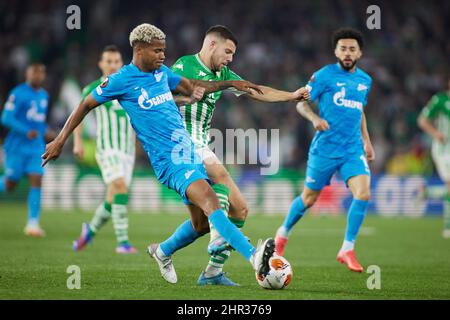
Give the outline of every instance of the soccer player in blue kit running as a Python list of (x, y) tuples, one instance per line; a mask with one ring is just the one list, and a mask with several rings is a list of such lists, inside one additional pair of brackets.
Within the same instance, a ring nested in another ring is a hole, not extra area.
[[(171, 238), (173, 247), (181, 248), (188, 245), (204, 234), (196, 230), (204, 230), (204, 226), (211, 223), (225, 240), (248, 260), (257, 273), (263, 275), (269, 271), (269, 260), (274, 252), (274, 240), (270, 238), (260, 242), (256, 248), (252, 246), (239, 229), (228, 220), (227, 216), (220, 208), (219, 200), (210, 185), (201, 160), (196, 158), (195, 147), (183, 123), (182, 117), (173, 99), (172, 91), (190, 97), (194, 100), (202, 98), (203, 94), (223, 90), (230, 87), (251, 94), (254, 90), (262, 94), (258, 86), (246, 81), (211, 81), (189, 80), (174, 73), (163, 64), (165, 57), (165, 34), (155, 26), (148, 24), (141, 24), (131, 31), (129, 39), (133, 50), (132, 62), (110, 76), (87, 96), (72, 113), (58, 136), (46, 146), (46, 150), (42, 157), (44, 166), (48, 161), (58, 158), (67, 139), (89, 111), (101, 104), (116, 99), (129, 115), (131, 124), (149, 157), (158, 180), (163, 184), (179, 193), (185, 203), (191, 203), (201, 209), (200, 214), (194, 215), (191, 210), (191, 219), (182, 224)], [(162, 275), (167, 282), (176, 283), (177, 278), (171, 257), (165, 255), (159, 246), (150, 246), (147, 251), (157, 261)]]
[(40, 63), (33, 63), (26, 68), (26, 82), (18, 85), (11, 92), (6, 102), (1, 119), (1, 124), (10, 129), (4, 143), (5, 159), (5, 175), (0, 178), (0, 192), (10, 192), (14, 190), (23, 175), (27, 175), (30, 185), (27, 201), (28, 205), (28, 221), (24, 231), (27, 236), (40, 237), (46, 235), (39, 223), (41, 211), (41, 187), (44, 171), (41, 165), (41, 155), (45, 148), (45, 139), (51, 139), (51, 132), (47, 128), (48, 93), (42, 86), (46, 76), (45, 66)]
[(354, 245), (357, 234), (366, 214), (370, 195), (370, 171), (367, 160), (372, 161), (376, 157), (369, 136), (363, 109), (366, 105), (372, 81), (370, 76), (355, 65), (362, 55), (363, 43), (363, 36), (359, 31), (349, 28), (338, 29), (333, 35), (332, 43), (338, 62), (326, 66), (314, 73), (307, 86), (311, 94), (311, 101), (318, 99), (319, 115), (315, 114), (305, 101), (297, 103), (297, 109), (301, 115), (313, 123), (314, 127), (317, 131), (311, 144), (307, 163), (306, 180), (302, 194), (294, 200), (282, 226), (278, 229), (275, 238), (276, 252), (282, 256), (290, 234), (293, 227), (310, 207), (315, 203), (325, 185), (329, 185), (333, 175), (337, 170), (353, 194), (353, 200), (348, 213), (345, 237), (342, 247), (337, 256), (337, 260), (346, 265), (351, 271), (362, 272), (363, 268), (357, 260), (354, 251)]

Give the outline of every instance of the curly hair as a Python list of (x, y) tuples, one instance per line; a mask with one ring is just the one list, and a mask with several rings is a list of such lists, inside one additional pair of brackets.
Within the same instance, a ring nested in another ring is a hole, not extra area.
[(360, 48), (362, 50), (364, 45), (364, 41), (363, 36), (361, 32), (355, 29), (346, 27), (348, 28), (341, 28), (337, 30), (333, 33), (332, 39), (332, 43), (333, 49), (335, 49), (338, 41), (342, 39), (353, 39), (357, 41)]
[(131, 46), (133, 47), (137, 42), (141, 42), (150, 43), (154, 40), (165, 40), (166, 36), (160, 29), (153, 25), (146, 23), (137, 26), (132, 30), (129, 36), (129, 41)]

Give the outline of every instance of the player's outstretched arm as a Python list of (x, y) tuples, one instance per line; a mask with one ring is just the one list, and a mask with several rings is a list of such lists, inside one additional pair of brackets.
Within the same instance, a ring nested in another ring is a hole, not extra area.
[(42, 156), (43, 161), (42, 166), (44, 166), (48, 161), (57, 159), (61, 153), (63, 147), (66, 141), (71, 134), (89, 112), (91, 110), (100, 104), (89, 94), (71, 114), (67, 120), (63, 128), (56, 138), (51, 142), (47, 144), (45, 152)]
[(205, 88), (201, 87), (194, 87), (193, 92), (190, 96), (178, 95), (174, 96), (174, 100), (176, 104), (178, 107), (195, 103), (201, 100), (203, 97), (205, 90)]
[(248, 81), (237, 80), (217, 81), (203, 81), (199, 80), (189, 79), (182, 77), (182, 79), (176, 88), (175, 92), (178, 92), (185, 96), (189, 96), (192, 94), (195, 87), (201, 87), (205, 88), (205, 94), (224, 90), (232, 87), (240, 91), (251, 94), (255, 91), (260, 94), (263, 94), (259, 86)]
[(375, 152), (371, 142), (367, 127), (367, 123), (366, 118), (364, 113), (362, 113), (361, 126), (361, 130), (364, 146), (364, 150), (366, 154), (367, 161), (371, 161), (375, 160)]
[(55, 139), (56, 137), (57, 136), (55, 131), (51, 129), (47, 128), (44, 135), (44, 140), (45, 138), (46, 143), (51, 141)]
[(238, 90), (249, 94), (253, 94), (255, 92), (262, 95), (264, 94), (259, 86), (248, 81), (240, 80), (215, 81), (213, 81), (189, 80), (194, 83), (195, 86), (201, 86), (205, 88), (205, 93), (210, 93), (224, 90), (230, 88), (234, 88)]
[(83, 159), (84, 157), (84, 150), (82, 136), (83, 126), (81, 122), (75, 129), (74, 132), (74, 137), (73, 152), (74, 156), (78, 157), (79, 159)]
[(308, 90), (304, 87), (300, 88), (295, 91), (291, 92), (279, 90), (266, 86), (259, 86), (263, 94), (257, 92), (253, 92), (247, 96), (256, 100), (266, 102), (277, 102), (296, 101), (294, 100), (301, 101), (310, 101), (310, 94)]
[(311, 122), (316, 130), (320, 131), (324, 131), (329, 129), (329, 125), (327, 121), (321, 118), (315, 113), (312, 110), (308, 103), (302, 101), (296, 104), (298, 105), (296, 106), (297, 110), (303, 117)]

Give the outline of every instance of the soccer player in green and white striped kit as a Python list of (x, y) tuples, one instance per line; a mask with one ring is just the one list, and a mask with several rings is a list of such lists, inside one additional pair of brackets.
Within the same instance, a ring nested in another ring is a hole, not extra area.
[[(138, 251), (129, 243), (128, 234), (128, 216), (127, 212), (128, 188), (131, 182), (135, 158), (135, 134), (131, 126), (128, 116), (117, 101), (113, 100), (102, 105), (95, 109), (95, 114), (97, 126), (97, 136), (95, 156), (107, 188), (106, 199), (98, 207), (90, 223), (83, 223), (81, 235), (73, 244), (73, 249), (77, 251), (81, 250), (89, 243), (104, 224), (112, 217), (112, 220), (118, 244), (116, 248), (117, 253), (134, 253)], [(103, 49), (98, 65), (102, 72), (102, 77), (92, 82), (84, 88), (82, 94), (84, 98), (102, 83), (107, 84), (108, 76), (118, 71), (123, 65), (121, 54), (117, 47), (110, 44)], [(82, 139), (82, 125), (75, 129), (73, 154), (82, 159), (84, 155)]]
[[(223, 92), (219, 91), (204, 96), (200, 101), (190, 104), (188, 97), (177, 96), (175, 100), (180, 109), (187, 130), (191, 135), (197, 150), (202, 159), (209, 177), (216, 184), (212, 186), (219, 198), (222, 209), (229, 213), (229, 218), (237, 227), (242, 228), (248, 214), (248, 209), (245, 199), (225, 168), (213, 151), (209, 149), (211, 121), (216, 104)], [(227, 66), (232, 60), (237, 47), (237, 40), (230, 30), (224, 26), (217, 25), (212, 27), (206, 32), (202, 48), (198, 54), (180, 57), (172, 66), (172, 70), (176, 73), (192, 80), (214, 81), (233, 80), (242, 80), (242, 78), (232, 71)], [(208, 249), (211, 257), (205, 271), (201, 273), (197, 283), (201, 285), (227, 285), (232, 286), (237, 284), (227, 278), (222, 270), (225, 262), (230, 254), (230, 248), (214, 228), (210, 225), (211, 237)], [(260, 86), (263, 94), (255, 92), (247, 96), (260, 101), (275, 102), (301, 100), (310, 95), (304, 87), (292, 92), (281, 91), (265, 86)], [(245, 93), (231, 89), (237, 97)], [(199, 210), (193, 206), (188, 205), (190, 211)]]
[(444, 223), (443, 238), (450, 238), (450, 76), (449, 78), (447, 91), (440, 92), (434, 95), (422, 111), (418, 119), (418, 126), (433, 138), (431, 153), (439, 175), (441, 179), (445, 182), (446, 186), (442, 187), (428, 187), (425, 191), (427, 198), (437, 198), (444, 200)]

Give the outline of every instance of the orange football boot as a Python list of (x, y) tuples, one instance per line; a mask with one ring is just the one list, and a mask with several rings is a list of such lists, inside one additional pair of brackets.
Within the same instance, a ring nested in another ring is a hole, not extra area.
[(354, 250), (350, 250), (346, 251), (340, 251), (337, 256), (337, 261), (347, 265), (347, 266), (351, 271), (358, 272), (363, 272), (363, 268), (359, 262), (357, 260), (355, 255)]
[(288, 238), (283, 237), (279, 235), (276, 235), (275, 240), (275, 251), (279, 256), (283, 256), (286, 244), (287, 244)]

